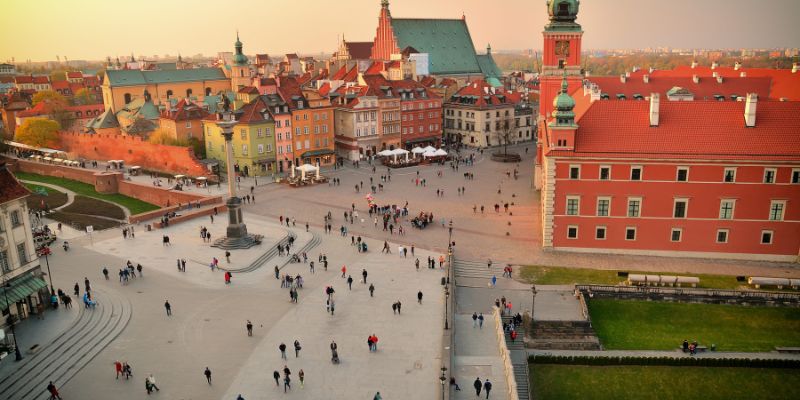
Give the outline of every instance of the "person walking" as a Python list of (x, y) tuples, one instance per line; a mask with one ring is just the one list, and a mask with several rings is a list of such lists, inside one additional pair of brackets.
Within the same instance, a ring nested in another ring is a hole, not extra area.
[(167, 316), (171, 316), (172, 314), (172, 309), (171, 305), (168, 300), (165, 300), (164, 306), (166, 311)]
[(484, 321), (484, 317), (482, 313), (480, 313), (480, 315), (478, 317), (479, 325), (479, 329), (483, 329), (482, 328)]
[(361, 283), (366, 284), (367, 282), (367, 278), (368, 274), (365, 268), (364, 270), (363, 268), (362, 272), (363, 282)]
[(484, 381), (483, 388), (486, 394), (486, 399), (489, 399), (490, 392), (492, 388), (492, 384), (489, 380), (488, 378)]
[(109, 272), (107, 268), (105, 266), (102, 271), (103, 274), (105, 278), (105, 280), (109, 280)]
[(382, 400), (382, 398), (380, 394), (380, 392), (377, 392), (373, 398), (373, 400)]
[(156, 391), (160, 391), (160, 390), (156, 384), (156, 381), (153, 375), (154, 374), (149, 374), (149, 375), (146, 379), (146, 381), (150, 384), (151, 392), (154, 388)]
[(472, 316), (473, 322), (473, 328), (477, 326), (478, 315), (475, 311)]
[(346, 266), (347, 265), (343, 265), (341, 269), (342, 274), (341, 277), (344, 278), (345, 278), (347, 269)]
[(417, 295), (419, 305), (420, 304), (422, 304), (422, 301), (423, 295), (422, 291), (419, 291)]
[(301, 389), (304, 388), (304, 372), (301, 368), (298, 373), (298, 377), (301, 385)]
[(349, 285), (349, 290), (352, 290), (352, 287), (353, 279), (351, 275), (349, 275), (347, 279), (348, 287)]
[(479, 377), (474, 381), (473, 385), (476, 391), (476, 396), (480, 396), (481, 391), (483, 387), (483, 385)]
[(280, 374), (276, 369), (273, 373), (273, 377), (275, 380), (277, 388), (278, 387), (280, 387)]
[(115, 366), (116, 378), (117, 380), (122, 373), (122, 364), (120, 361), (116, 360), (115, 359), (114, 366)]
[(211, 385), (211, 377), (212, 373), (210, 369), (207, 367), (206, 366), (204, 373), (205, 376), (209, 385)]
[(369, 288), (370, 296), (371, 297), (375, 297), (373, 296), (375, 288), (373, 284), (370, 284)]
[(294, 348), (296, 356), (297, 359), (299, 356), (299, 352), (301, 349), (300, 341), (296, 340), (294, 342)]
[(49, 400), (53, 400), (57, 399), (61, 400), (62, 399), (56, 387), (53, 382), (54, 381), (50, 381), (47, 387), (47, 390), (50, 394)]
[(246, 327), (248, 336), (252, 336), (253, 332), (253, 325), (251, 321), (249, 320), (247, 320)]
[(283, 359), (287, 359), (286, 352), (286, 345), (283, 343), (282, 342), (279, 346), (279, 350), (281, 354), (281, 358)]
[(289, 376), (287, 374), (284, 378), (284, 392), (286, 393), (288, 389), (291, 389), (291, 380)]

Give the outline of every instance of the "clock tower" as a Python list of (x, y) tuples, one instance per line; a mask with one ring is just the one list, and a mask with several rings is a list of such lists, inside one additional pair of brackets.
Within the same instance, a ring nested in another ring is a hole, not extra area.
[(576, 21), (580, 0), (548, 0), (547, 5), (550, 22), (545, 27), (543, 34), (544, 43), (542, 69), (540, 77), (540, 117), (549, 118), (552, 111), (551, 101), (561, 92), (561, 86), (565, 73), (569, 88), (570, 93), (582, 84), (583, 77), (581, 71), (581, 41), (583, 33), (581, 26)]

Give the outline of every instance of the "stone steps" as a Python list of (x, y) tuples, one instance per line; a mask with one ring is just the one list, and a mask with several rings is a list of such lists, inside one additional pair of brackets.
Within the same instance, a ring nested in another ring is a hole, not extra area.
[(601, 348), (599, 341), (591, 325), (588, 321), (534, 321), (533, 325), (532, 334), (528, 339), (527, 346), (531, 348), (539, 349), (558, 350), (600, 350)]
[[(522, 400), (526, 400), (530, 398), (529, 391), (527, 355), (525, 344), (525, 330), (524, 324), (515, 328), (518, 334), (517, 340), (511, 341), (509, 333), (504, 333), (505, 339), (505, 343), (510, 353), (512, 361), (513, 372), (517, 386), (518, 398)], [(507, 323), (513, 318), (510, 316), (502, 316), (502, 322)]]
[(233, 269), (226, 269), (219, 266), (219, 269), (233, 273), (246, 273), (255, 271), (261, 267), (278, 254), (278, 250), (277, 248), (278, 244), (282, 245), (286, 245), (291, 237), (296, 239), (296, 235), (292, 232), (287, 230), (287, 235), (276, 244), (268, 249), (265, 253), (260, 256), (249, 265), (245, 267)]
[(474, 261), (457, 259), (454, 263), (455, 275), (460, 278), (476, 278), (489, 280), (493, 276), (497, 276), (499, 280), (502, 276), (502, 269), (501, 265), (507, 265), (504, 263), (493, 262), (491, 269), (487, 267), (487, 261)]
[(94, 290), (99, 304), (93, 309), (85, 309), (80, 298), (73, 303), (76, 310), (81, 313), (74, 323), (70, 326), (55, 339), (42, 347), (38, 352), (23, 359), (14, 372), (0, 380), (0, 398), (17, 400), (40, 399), (45, 397), (44, 390), (50, 380), (58, 387), (62, 387), (115, 339), (119, 336), (129, 323), (132, 313), (132, 306), (127, 298), (102, 290)]

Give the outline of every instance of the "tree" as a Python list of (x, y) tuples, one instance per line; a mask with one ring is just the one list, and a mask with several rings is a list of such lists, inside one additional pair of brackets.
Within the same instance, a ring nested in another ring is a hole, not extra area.
[(517, 130), (517, 121), (513, 114), (499, 121), (500, 125), (498, 130), (498, 134), (500, 141), (503, 146), (503, 154), (506, 155), (508, 154), (507, 150), (507, 146), (516, 142), (515, 134)]
[(66, 71), (64, 70), (54, 70), (49, 74), (51, 82), (61, 81), (65, 81), (66, 79)]
[(91, 91), (86, 88), (82, 88), (75, 93), (73, 97), (73, 102), (77, 105), (84, 105), (91, 104), (95, 103), (95, 96)]
[(40, 91), (33, 95), (32, 100), (32, 105), (36, 106), (35, 105), (43, 101), (47, 101), (56, 107), (60, 106), (62, 108), (66, 107), (68, 103), (65, 97), (59, 93), (52, 91)]
[(14, 140), (21, 143), (37, 147), (53, 147), (57, 146), (60, 140), (58, 134), (60, 127), (59, 123), (53, 120), (38, 118), (25, 119), (21, 126), (17, 128)]
[(184, 140), (179, 140), (174, 137), (172, 132), (166, 130), (162, 128), (158, 128), (149, 135), (148, 140), (149, 143), (154, 144), (176, 146), (188, 146), (188, 143)]

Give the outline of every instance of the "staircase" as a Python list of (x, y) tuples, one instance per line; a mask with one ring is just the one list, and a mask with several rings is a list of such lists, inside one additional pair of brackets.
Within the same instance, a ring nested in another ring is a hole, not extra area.
[(499, 280), (502, 277), (503, 267), (507, 264), (494, 261), (491, 268), (487, 268), (487, 261), (479, 261), (456, 259), (454, 262), (454, 270), (456, 278), (477, 278), (489, 280), (493, 276), (497, 276)]
[(98, 303), (94, 309), (85, 309), (81, 299), (74, 301), (72, 310), (62, 310), (57, 312), (76, 312), (80, 314), (71, 325), (54, 340), (42, 346), (40, 351), (29, 355), (17, 364), (15, 370), (0, 380), (0, 398), (11, 400), (45, 399), (45, 387), (52, 380), (57, 387), (62, 387), (115, 339), (119, 336), (129, 323), (132, 313), (132, 306), (128, 299), (112, 292), (96, 289), (94, 296)]
[(589, 321), (533, 321), (533, 328), (532, 335), (528, 343), (528, 347), (537, 349), (556, 350), (600, 350), (601, 348), (599, 341)]
[[(525, 333), (525, 329), (524, 324), (516, 327), (517, 335), (517, 340), (511, 341), (510, 335), (505, 332), (505, 343), (510, 353), (514, 374), (515, 381), (517, 386), (518, 398), (521, 400), (527, 400), (530, 398), (527, 353), (524, 343)], [(507, 323), (513, 318), (510, 316), (502, 316), (502, 322)]]
[(245, 267), (232, 269), (227, 269), (219, 266), (219, 269), (233, 273), (243, 273), (252, 272), (263, 266), (267, 262), (278, 254), (278, 245), (284, 246), (288, 243), (290, 238), (296, 238), (296, 235), (292, 232), (287, 230), (287, 235), (276, 244), (268, 249), (269, 250), (260, 256), (249, 265)]

